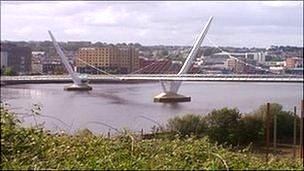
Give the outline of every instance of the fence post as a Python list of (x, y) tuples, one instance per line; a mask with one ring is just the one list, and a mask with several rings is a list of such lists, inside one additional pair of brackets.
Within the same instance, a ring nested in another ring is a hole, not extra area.
[(108, 131), (108, 139), (110, 139), (110, 131)]
[(275, 113), (273, 113), (274, 124), (273, 131), (274, 131), (273, 134), (273, 144), (274, 150), (276, 153), (277, 143), (277, 114)]
[(266, 161), (268, 162), (269, 144), (270, 139), (269, 132), (269, 128), (270, 112), (270, 103), (267, 103), (266, 119)]
[(297, 116), (296, 112), (297, 110), (295, 105), (294, 107), (294, 121), (293, 136), (293, 156), (295, 159), (296, 155), (296, 135), (297, 129), (296, 131), (297, 125)]
[(302, 160), (303, 158), (303, 119), (304, 115), (303, 117), (304, 113), (304, 102), (302, 99), (301, 104), (301, 113), (300, 128), (300, 145), (301, 153), (300, 151), (301, 157)]
[(141, 136), (143, 139), (143, 129), (141, 129)]

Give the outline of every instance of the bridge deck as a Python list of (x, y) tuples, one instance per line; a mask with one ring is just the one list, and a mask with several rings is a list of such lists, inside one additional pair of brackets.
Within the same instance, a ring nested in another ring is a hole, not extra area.
[[(148, 75), (138, 74), (132, 75), (116, 75), (116, 77), (113, 77), (105, 75), (88, 75), (88, 79), (91, 83), (110, 82), (132, 82), (155, 81), (174, 81), (178, 80), (183, 81), (212, 81), (235, 82), (288, 82), (303, 83), (303, 76), (301, 75), (241, 75), (228, 75), (220, 74), (216, 75), (204, 74), (184, 74), (179, 76), (172, 74), (166, 74), (168, 75), (160, 74), (152, 74)], [(36, 83), (65, 83), (72, 82), (71, 76), (67, 75), (41, 75), (37, 76), (1, 76), (1, 83), (8, 84), (15, 84)]]

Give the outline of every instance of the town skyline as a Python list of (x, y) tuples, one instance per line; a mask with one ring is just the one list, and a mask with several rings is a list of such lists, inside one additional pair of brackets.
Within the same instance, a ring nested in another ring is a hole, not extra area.
[[(137, 44), (144, 47), (156, 47), (161, 46), (168, 47), (172, 46), (173, 47), (193, 47), (190, 45), (173, 45), (167, 44), (154, 44), (148, 45), (142, 44), (138, 42), (118, 42), (114, 43), (110, 42), (95, 41), (81, 40), (77, 40), (69, 41), (71, 40), (68, 40), (64, 41), (57, 41), (60, 43), (67, 43), (65, 44), (72, 43), (89, 43), (92, 45), (100, 43), (104, 44), (105, 46), (108, 45), (130, 45), (131, 44), (135, 45)], [(240, 48), (255, 49), (253, 48), (261, 49), (265, 49), (273, 47), (289, 47), (300, 48), (304, 48), (304, 46), (288, 45), (271, 45), (267, 47), (255, 47), (237, 46), (228, 46), (230, 45), (224, 46), (215, 46), (211, 44), (207, 44), (209, 45), (203, 45), (200, 47), (211, 47), (215, 48), (219, 47), (234, 48)], [(51, 40), (30, 40), (26, 41), (22, 40), (10, 41), (12, 40), (1, 40), (1, 42), (6, 43), (23, 43), (21, 42), (29, 43), (33, 43), (37, 42), (38, 43), (47, 42), (51, 42)]]
[[(1, 41), (5, 40), (12, 41), (49, 41), (47, 30), (52, 30), (56, 38), (61, 42), (74, 41), (105, 42), (110, 44), (125, 43), (138, 43), (145, 46), (190, 46), (193, 44), (195, 37), (200, 31), (205, 21), (212, 15), (216, 18), (211, 26), (210, 32), (207, 37), (202, 46), (214, 46), (214, 45), (231, 47), (266, 48), (272, 45), (277, 46), (290, 46), (303, 47), (303, 2), (299, 1), (269, 2), (150, 2), (146, 3), (136, 2), (82, 2), (1, 2)], [(244, 15), (237, 15), (239, 13), (247, 11)]]

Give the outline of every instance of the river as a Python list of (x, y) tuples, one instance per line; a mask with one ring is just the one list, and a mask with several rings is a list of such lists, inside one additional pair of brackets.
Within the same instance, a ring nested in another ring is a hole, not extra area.
[[(168, 119), (190, 113), (204, 115), (213, 110), (225, 107), (233, 108), (236, 107), (242, 112), (247, 113), (254, 111), (262, 104), (269, 102), (276, 102), (282, 104), (285, 110), (293, 110), (293, 106), (300, 106), (300, 102), (303, 98), (303, 88), (301, 83), (281, 83), (215, 82), (184, 82), (181, 87), (180, 94), (191, 96), (192, 102), (173, 104), (153, 103), (153, 97), (162, 91), (159, 83), (119, 84), (92, 84), (93, 90), (89, 92), (70, 92), (62, 90), (65, 84), (33, 84), (13, 85), (1, 87), (1, 101), (8, 103), (11, 110), (19, 114), (30, 113), (34, 103), (41, 107), (41, 116), (36, 117), (37, 122), (42, 123), (43, 121), (45, 127), (53, 131), (66, 130), (64, 131), (74, 132), (80, 129), (88, 128), (95, 133), (105, 133), (109, 131), (115, 133), (114, 128), (121, 129), (126, 128), (133, 131), (138, 131), (142, 129), (146, 132), (150, 132), (152, 126), (159, 124), (165, 125)], [(34, 117), (25, 117), (24, 120), (26, 125), (34, 124)]]

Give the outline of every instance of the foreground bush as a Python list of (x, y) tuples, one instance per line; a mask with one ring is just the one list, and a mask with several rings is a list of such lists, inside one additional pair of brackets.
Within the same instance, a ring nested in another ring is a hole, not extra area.
[(207, 134), (211, 140), (216, 141), (219, 143), (223, 144), (224, 143), (236, 145), (239, 144), (240, 132), (241, 132), (240, 125), (241, 113), (236, 109), (232, 109), (225, 108), (218, 110), (214, 110), (210, 113), (204, 118), (207, 124)]
[(239, 130), (240, 128), (239, 135), (238, 143), (241, 144), (257, 143), (261, 144), (264, 143), (264, 126), (263, 121), (259, 119), (254, 116), (250, 115), (244, 115), (241, 119), (239, 124), (240, 124)]
[(189, 114), (181, 117), (177, 117), (170, 119), (169, 119), (167, 127), (168, 127), (170, 131), (174, 131), (173, 132), (178, 134), (182, 137), (194, 135), (198, 137), (202, 137), (204, 134), (206, 130), (206, 124), (200, 115), (193, 115)]
[(81, 131), (77, 134), (73, 135), (56, 135), (48, 134), (41, 128), (24, 128), (19, 125), (20, 121), (1, 107), (1, 169), (104, 169), (199, 169), (294, 169), (303, 169), (300, 159), (296, 161), (284, 158), (278, 158), (272, 157), (269, 162), (265, 162), (264, 158), (253, 155), (246, 150), (239, 152), (233, 152), (228, 149), (209, 142), (207, 138), (193, 139), (192, 138), (182, 139), (177, 138), (173, 140), (165, 139), (137, 140), (132, 134), (125, 134), (113, 139), (108, 139), (91, 134), (88, 130)]
[[(176, 117), (169, 120), (167, 128), (174, 134), (178, 134), (182, 137), (185, 137), (187, 135), (193, 135), (197, 137), (201, 137), (208, 134), (209, 139), (213, 141), (221, 144), (236, 145), (241, 145), (243, 146), (252, 143), (260, 144), (264, 143), (264, 134), (266, 119), (266, 105), (261, 105), (257, 110), (252, 113), (248, 114), (243, 114), (239, 112), (237, 108), (232, 109), (226, 108), (215, 110), (212, 111), (206, 115), (201, 116), (197, 115), (187, 115), (180, 117)], [(273, 115), (276, 114), (277, 118), (277, 137), (279, 142), (292, 143), (293, 138), (293, 134), (294, 118), (293, 113), (288, 111), (283, 111), (282, 105), (273, 102), (270, 106), (270, 122), (271, 128), (270, 132), (273, 132)], [(300, 120), (298, 116), (296, 116), (297, 123), (297, 130), (299, 130), (299, 124)], [(297, 131), (297, 135), (299, 138), (299, 131)], [(271, 142), (273, 137), (271, 133)]]

